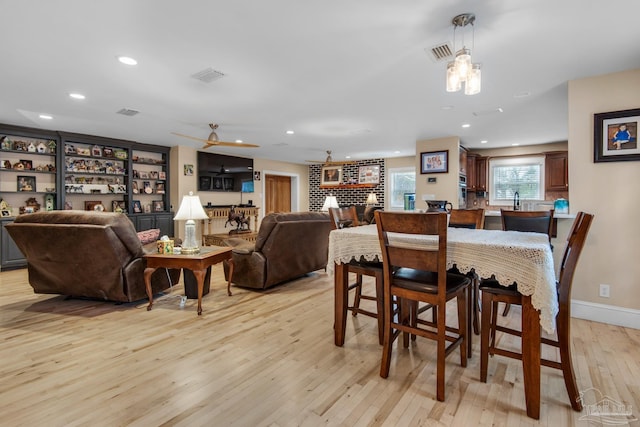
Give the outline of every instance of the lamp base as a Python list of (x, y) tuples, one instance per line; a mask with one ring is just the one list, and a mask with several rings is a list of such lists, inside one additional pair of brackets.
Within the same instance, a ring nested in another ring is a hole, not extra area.
[(188, 255), (196, 254), (200, 252), (200, 248), (198, 247), (187, 248), (183, 246), (180, 253)]

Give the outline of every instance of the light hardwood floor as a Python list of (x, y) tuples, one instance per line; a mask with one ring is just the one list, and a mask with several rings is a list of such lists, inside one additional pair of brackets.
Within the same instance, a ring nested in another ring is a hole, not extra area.
[[(193, 299), (180, 309), (181, 284), (156, 300), (153, 311), (146, 312), (146, 300), (124, 305), (33, 294), (25, 270), (1, 272), (0, 280), (0, 426), (377, 426), (551, 425), (556, 426), (590, 425), (585, 412), (577, 413), (570, 408), (560, 371), (542, 367), (542, 409), (539, 423), (526, 417), (521, 362), (496, 356), (490, 359), (488, 383), (479, 382), (479, 338), (474, 336), (474, 353), (467, 368), (460, 368), (457, 353), (447, 359), (446, 402), (435, 401), (434, 342), (420, 339), (408, 350), (395, 348), (389, 379), (379, 378), (380, 351), (374, 318), (349, 316), (346, 343), (341, 349), (333, 345), (333, 281), (323, 270), (263, 293), (234, 288), (234, 296), (227, 297), (219, 265), (213, 271), (211, 293), (203, 298), (203, 316), (197, 317)], [(572, 330), (577, 381), (588, 405), (606, 396), (630, 406), (634, 416), (640, 418), (640, 331), (575, 319)], [(508, 319), (517, 322), (520, 310), (514, 306)]]

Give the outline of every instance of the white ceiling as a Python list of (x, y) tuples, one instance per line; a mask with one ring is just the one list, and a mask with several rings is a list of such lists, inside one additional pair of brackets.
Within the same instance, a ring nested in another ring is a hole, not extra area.
[[(326, 150), (332, 150), (334, 161), (350, 154), (354, 159), (415, 155), (415, 140), (458, 135), (466, 147), (483, 148), (555, 142), (567, 139), (567, 81), (640, 67), (640, 0), (486, 0), (406, 0), (400, 1), (378, 0), (230, 0), (118, 0), (102, 1), (0, 0), (1, 21), (0, 122), (133, 140), (162, 145), (186, 145), (201, 148), (201, 143), (171, 135), (171, 131), (207, 138), (209, 121), (218, 123), (220, 140), (240, 140), (261, 145), (258, 149), (216, 148), (218, 152), (303, 163), (307, 159), (324, 160)], [(483, 64), (482, 92), (474, 96), (445, 92), (445, 63), (433, 60), (429, 48), (453, 40), (452, 17), (465, 11), (476, 14), (474, 60)], [(224, 73), (224, 77), (207, 84), (189, 77), (209, 67)], [(136, 67), (123, 66), (115, 58), (122, 54), (138, 59)], [(132, 117), (115, 114), (124, 107), (141, 111)], [(82, 92), (87, 98), (81, 102), (67, 97), (70, 92)], [(52, 115), (54, 120), (39, 119), (41, 112)], [(499, 108), (505, 112), (477, 115)]]

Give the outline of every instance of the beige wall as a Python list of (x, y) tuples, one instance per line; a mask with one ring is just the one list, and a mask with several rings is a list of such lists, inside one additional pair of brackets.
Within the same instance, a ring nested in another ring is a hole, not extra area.
[[(416, 156), (414, 160), (414, 164), (416, 169), (416, 208), (425, 210), (426, 206), (422, 198), (424, 194), (434, 194), (436, 200), (446, 200), (452, 203), (454, 208), (458, 208), (458, 185), (460, 168), (459, 167), (459, 150), (460, 142), (458, 137), (448, 137), (436, 139), (416, 141)], [(443, 150), (448, 150), (449, 162), (448, 173), (426, 174), (420, 174), (420, 153), (425, 152), (440, 151)], [(437, 183), (427, 183), (427, 177), (436, 177)]]
[[(640, 162), (628, 162), (594, 163), (593, 158), (593, 114), (598, 113), (640, 108), (640, 69), (584, 79), (569, 82), (569, 179), (571, 212), (585, 211), (596, 214), (574, 280), (573, 299), (640, 310), (640, 251), (634, 246), (640, 235), (640, 221), (638, 221), (640, 180)], [(611, 284), (611, 298), (598, 297), (599, 284)]]
[[(184, 195), (192, 191), (200, 196), (201, 202), (206, 206), (209, 202), (213, 205), (230, 205), (246, 203), (251, 199), (254, 205), (260, 207), (260, 218), (264, 217), (263, 212), (264, 173), (292, 176), (292, 180), (298, 188), (292, 204), (292, 210), (305, 211), (309, 209), (308, 166), (304, 165), (260, 159), (254, 159), (254, 171), (261, 171), (261, 180), (254, 183), (254, 193), (224, 192), (197, 192), (197, 149), (186, 146), (175, 146), (171, 148), (170, 158), (172, 170), (170, 181), (170, 188), (172, 211), (176, 212)], [(224, 222), (217, 224), (212, 224), (212, 233), (221, 233), (229, 230), (224, 228)], [(181, 238), (184, 233), (184, 223), (181, 221), (175, 224), (175, 234)], [(184, 176), (184, 164), (190, 164), (194, 166), (194, 176)], [(197, 224), (197, 234), (201, 233), (201, 225)]]

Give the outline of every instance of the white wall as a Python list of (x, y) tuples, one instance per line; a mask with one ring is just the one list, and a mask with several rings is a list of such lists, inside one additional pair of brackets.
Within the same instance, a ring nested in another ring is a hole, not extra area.
[[(574, 299), (595, 303), (611, 305), (636, 310), (640, 309), (640, 251), (636, 245), (640, 236), (640, 222), (637, 217), (640, 210), (640, 162), (625, 162), (593, 163), (594, 114), (636, 108), (640, 108), (640, 69), (628, 71), (569, 82), (569, 168), (570, 208), (572, 213), (583, 211), (596, 214), (575, 276), (572, 295)], [(599, 284), (611, 284), (611, 298), (602, 298), (598, 296)]]

